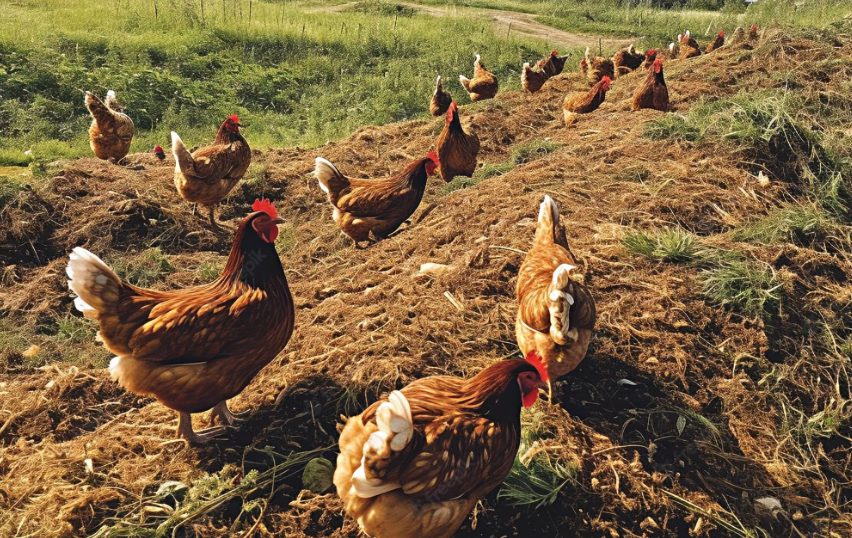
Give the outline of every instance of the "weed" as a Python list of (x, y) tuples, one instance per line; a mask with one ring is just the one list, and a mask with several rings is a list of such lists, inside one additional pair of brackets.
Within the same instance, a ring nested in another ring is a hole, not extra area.
[(57, 335), (60, 341), (71, 343), (94, 342), (96, 333), (93, 325), (81, 317), (68, 314), (57, 321)]
[(19, 192), (23, 189), (23, 185), (18, 180), (7, 177), (0, 176), (0, 213), (11, 203), (17, 198)]
[(817, 236), (824, 236), (837, 226), (836, 222), (824, 211), (814, 205), (791, 205), (774, 211), (765, 217), (750, 223), (737, 230), (733, 234), (733, 239), (737, 241), (751, 241), (764, 244), (773, 244), (781, 241), (796, 240), (800, 242), (804, 242)]
[(509, 161), (505, 163), (485, 163), (477, 170), (471, 178), (461, 176), (454, 178), (452, 182), (443, 186), (442, 191), (446, 194), (476, 185), (488, 178), (505, 174), (517, 166), (543, 157), (560, 147), (560, 144), (545, 140), (534, 140), (517, 147), (512, 151)]
[(542, 140), (536, 139), (514, 148), (511, 154), (510, 161), (513, 165), (520, 165), (545, 156), (559, 148), (561, 144), (547, 140)]
[(196, 282), (200, 284), (206, 284), (214, 281), (219, 278), (224, 268), (224, 264), (205, 262), (200, 265), (196, 272)]
[(757, 261), (738, 259), (725, 259), (716, 266), (701, 273), (704, 295), (713, 302), (734, 307), (745, 315), (755, 317), (765, 317), (779, 305), (781, 283), (777, 274), (770, 265)]
[(112, 267), (119, 276), (131, 284), (143, 287), (148, 287), (163, 280), (165, 276), (174, 271), (174, 268), (159, 248), (155, 247), (147, 250), (133, 258), (124, 258), (117, 260), (112, 263)]
[(686, 263), (695, 260), (697, 256), (697, 246), (695, 236), (680, 227), (659, 229), (651, 233), (641, 232), (636, 232), (629, 234), (622, 240), (622, 244), (630, 254), (664, 262), (679, 263)]

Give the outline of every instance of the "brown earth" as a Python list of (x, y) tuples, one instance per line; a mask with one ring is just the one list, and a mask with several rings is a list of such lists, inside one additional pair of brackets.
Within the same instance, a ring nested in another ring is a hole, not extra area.
[[(852, 536), (847, 508), (852, 498), (850, 424), (806, 446), (800, 459), (783, 410), (769, 395), (778, 386), (808, 417), (850, 391), (843, 365), (818, 358), (804, 335), (827, 312), (843, 323), (852, 291), (850, 261), (817, 245), (735, 245), (782, 273), (788, 293), (779, 314), (766, 323), (707, 302), (701, 294), (700, 267), (647, 261), (627, 254), (620, 241), (629, 230), (679, 225), (719, 247), (734, 248), (726, 232), (796, 196), (799, 187), (773, 175), (771, 186), (760, 188), (754, 174), (761, 168), (730, 144), (694, 144), (643, 139), (645, 124), (664, 115), (654, 111), (630, 112), (630, 95), (644, 77), (638, 73), (617, 80), (602, 107), (565, 129), (560, 111), (564, 94), (587, 87), (577, 73), (552, 78), (536, 96), (511, 91), (459, 110), (482, 142), (481, 162), (504, 163), (515, 148), (545, 140), (559, 147), (538, 152), (506, 173), (449, 194), (439, 178), (432, 179), (420, 208), (395, 236), (359, 251), (333, 226), (330, 207), (311, 174), (315, 157), (325, 156), (349, 175), (372, 178), (394, 172), (430, 151), (444, 120), (423, 120), (361, 129), (345, 140), (312, 150), (296, 148), (254, 153), (255, 177), (240, 184), (221, 209), (221, 219), (233, 228), (257, 196), (270, 196), (286, 221), (279, 242), (297, 309), (296, 331), (286, 350), (233, 402), (232, 409), (252, 411), (246, 426), (205, 447), (173, 442), (175, 414), (153, 401), (122, 392), (99, 367), (52, 362), (38, 368), (7, 349), (0, 387), (0, 536), (33, 536), (151, 536), (178, 506), (191, 506), (192, 518), (165, 527), (169, 536), (359, 536), (335, 496), (302, 492), (301, 467), (289, 469), (263, 488), (242, 482), (252, 468), (264, 472), (289, 453), (318, 450), (334, 461), (337, 424), (383, 392), (431, 374), (471, 375), (491, 361), (514, 354), (515, 281), (544, 193), (558, 200), (569, 238), (598, 304), (598, 322), (589, 357), (556, 386), (553, 403), (538, 404), (545, 450), (576, 467), (576, 480), (559, 494), (554, 505), (536, 511), (512, 508), (490, 497), (457, 534), (461, 537), (520, 536), (669, 537), (736, 535), (719, 521), (763, 528), (772, 536)], [(142, 154), (129, 157), (133, 170), (88, 158), (66, 163), (44, 187), (27, 191), (1, 215), (0, 262), (6, 267), (0, 291), (2, 317), (20, 325), (62, 317), (74, 310), (63, 273), (68, 251), (81, 245), (110, 260), (135, 259), (148, 247), (159, 246), (176, 269), (155, 286), (178, 287), (196, 283), (202, 262), (224, 263), (232, 232), (212, 233), (174, 193), (171, 155), (164, 164)], [(685, 114), (702, 96), (720, 97), (784, 84), (768, 75), (777, 69), (823, 70), (826, 64), (848, 66), (814, 78), (815, 90), (830, 93), (849, 76), (850, 47), (775, 36), (755, 50), (730, 47), (703, 58), (666, 63), (673, 114)], [(156, 491), (170, 480), (194, 485), (180, 504)], [(417, 275), (427, 261), (454, 267), (439, 277)], [(759, 499), (776, 498), (784, 509), (770, 514)]]

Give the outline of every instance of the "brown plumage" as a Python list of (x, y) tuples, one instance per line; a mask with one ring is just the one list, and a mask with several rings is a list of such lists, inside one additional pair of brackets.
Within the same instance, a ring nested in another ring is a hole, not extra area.
[(451, 95), (442, 88), (442, 77), (438, 75), (436, 83), (436, 88), (430, 103), (430, 115), (437, 117), (445, 114), (453, 100)]
[(680, 59), (686, 59), (696, 57), (702, 54), (700, 47), (695, 39), (691, 37), (689, 31), (682, 35), (679, 35), (679, 55)]
[(241, 125), (238, 116), (232, 115), (222, 123), (212, 144), (201, 148), (190, 154), (177, 133), (172, 132), (172, 149), (176, 162), (174, 179), (176, 188), (183, 198), (189, 202), (207, 207), (211, 224), (215, 224), (214, 215), (215, 206), (225, 198), (243, 176), (251, 163), (251, 150), (246, 140), (240, 133)]
[(724, 31), (720, 31), (717, 35), (713, 42), (708, 45), (703, 53), (707, 54), (722, 47), (725, 43), (725, 36)]
[(754, 41), (759, 39), (759, 30), (757, 26), (756, 25), (752, 25), (749, 30), (749, 32), (748, 37), (749, 41)]
[(561, 74), (564, 69), (564, 66), (569, 56), (558, 57), (558, 50), (553, 50), (549, 55), (542, 59), (537, 64), (539, 69), (545, 73), (548, 77), (552, 77)]
[(614, 55), (612, 60), (614, 65), (616, 75), (621, 76), (629, 73), (639, 68), (645, 59), (645, 55), (636, 51), (634, 46), (632, 43), (628, 48), (617, 51)]
[(563, 117), (566, 125), (570, 125), (573, 121), (575, 114), (584, 114), (589, 113), (597, 109), (604, 102), (607, 91), (610, 89), (611, 79), (607, 76), (605, 76), (587, 92), (579, 92), (566, 96), (563, 105)]
[(164, 405), (179, 413), (178, 435), (192, 441), (205, 441), (222, 429), (195, 433), (192, 428), (190, 414), (213, 408), (212, 418), (218, 416), (226, 426), (235, 420), (225, 402), (240, 393), (263, 367), (273, 360), (288, 342), (294, 327), (294, 306), (282, 266), (274, 245), (280, 221), (269, 201), (254, 203), (255, 211), (247, 216), (238, 228), (227, 263), (220, 277), (211, 284), (173, 291), (156, 291), (137, 287), (122, 281), (103, 261), (84, 249), (75, 247), (68, 265), (69, 286), (78, 296), (74, 304), (86, 317), (99, 322), (99, 338), (116, 357), (110, 363), (109, 371), (122, 387), (136, 394), (153, 396)]
[(117, 102), (115, 93), (111, 89), (107, 95), (106, 101), (102, 102), (97, 96), (87, 91), (85, 95), (85, 104), (93, 119), (89, 131), (90, 145), (95, 155), (100, 159), (106, 160), (113, 159), (117, 162), (122, 160), (129, 152), (135, 128), (132, 119), (125, 114)]
[(519, 448), (521, 430), (520, 407), (533, 405), (545, 372), (540, 362), (531, 357), (536, 364), (519, 359), (496, 362), (469, 380), (448, 376), (438, 376), (421, 379), (375, 403), (360, 415), (349, 419), (341, 434), (334, 483), (347, 513), (357, 521), (364, 532), (374, 538), (447, 538), (453, 535), (481, 497), (500, 485), (510, 471)]
[(414, 213), (422, 198), (428, 177), (433, 175), (439, 164), (437, 155), (431, 151), (428, 156), (413, 162), (397, 175), (379, 179), (352, 179), (345, 176), (332, 164), (324, 158), (317, 158), (315, 164), (315, 173), (321, 189), (327, 194), (331, 203), (334, 207), (333, 218), (338, 227), (357, 243), (371, 240), (371, 235), (380, 239), (388, 236), (393, 232)]
[(541, 68), (539, 63), (535, 67), (531, 67), (529, 63), (526, 61), (523, 65), (521, 78), (522, 86), (525, 90), (531, 93), (535, 93), (541, 89), (549, 77)]
[(590, 86), (596, 85), (604, 76), (608, 76), (611, 79), (615, 78), (615, 70), (614, 65), (611, 59), (602, 57), (589, 57), (589, 48), (587, 47), (585, 54), (585, 60), (587, 67), (586, 76)]
[(459, 79), (462, 85), (468, 93), (472, 101), (479, 101), (493, 98), (497, 94), (498, 88), (498, 82), (495, 76), (490, 72), (486, 68), (481, 62), (480, 56), (478, 53), (475, 57), (473, 79), (468, 79), (462, 75), (459, 75)]
[(645, 59), (642, 65), (643, 69), (647, 69), (651, 67), (656, 59), (658, 55), (658, 51), (655, 49), (650, 49), (645, 51)]
[(516, 336), (519, 347), (525, 355), (535, 352), (542, 357), (551, 381), (575, 369), (585, 356), (590, 341), (596, 318), (595, 303), (589, 291), (574, 272), (577, 263), (569, 249), (564, 229), (559, 221), (558, 206), (548, 195), (541, 205), (533, 246), (528, 252), (520, 269), (517, 285), (517, 296), (519, 308), (516, 320)]
[(668, 108), (669, 102), (669, 97), (663, 71), (663, 62), (661, 58), (657, 58), (654, 62), (651, 69), (648, 70), (644, 83), (635, 92), (632, 99), (632, 110), (649, 109), (653, 109), (665, 112)]
[(442, 177), (447, 183), (457, 176), (463, 176), (472, 177), (477, 165), (477, 157), (480, 147), (478, 136), (472, 132), (468, 133), (464, 131), (460, 121), (457, 104), (453, 102), (448, 109), (445, 126), (437, 141), (437, 154), (440, 165), (440, 170)]

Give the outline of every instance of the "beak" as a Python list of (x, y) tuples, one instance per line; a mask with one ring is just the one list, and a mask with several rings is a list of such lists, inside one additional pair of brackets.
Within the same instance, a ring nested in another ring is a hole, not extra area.
[(282, 224), (285, 222), (284, 220), (280, 218), (277, 218), (273, 220), (273, 224), (277, 225)]
[(240, 122), (239, 122), (235, 124), (238, 128), (247, 128), (248, 126)]

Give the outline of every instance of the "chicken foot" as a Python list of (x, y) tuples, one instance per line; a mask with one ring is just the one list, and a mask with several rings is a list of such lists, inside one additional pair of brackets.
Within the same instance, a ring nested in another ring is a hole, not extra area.
[(211, 409), (210, 423), (212, 427), (215, 423), (215, 419), (218, 417), (221, 424), (225, 426), (233, 426), (245, 421), (244, 417), (248, 416), (248, 411), (240, 413), (234, 413), (230, 411), (225, 400), (222, 401)]
[(177, 430), (177, 437), (182, 438), (191, 443), (205, 443), (217, 438), (227, 431), (231, 427), (227, 426), (217, 426), (194, 432), (192, 425), (191, 413), (179, 412), (179, 422)]

